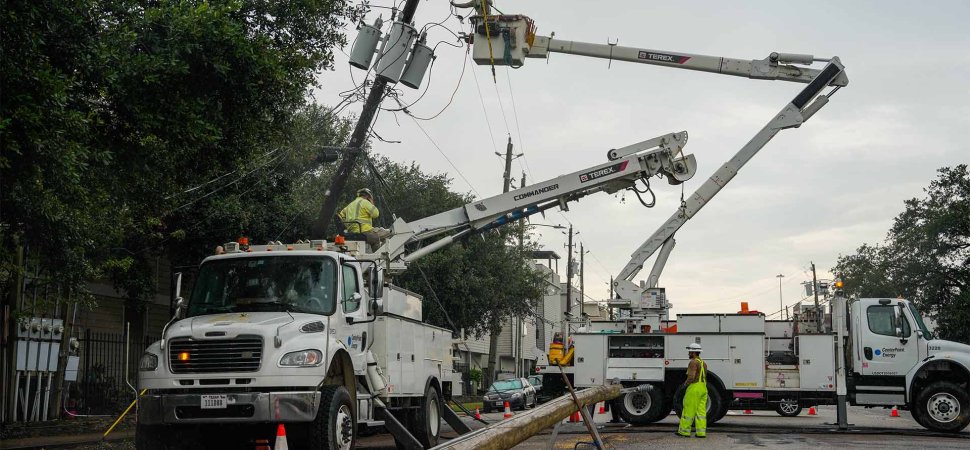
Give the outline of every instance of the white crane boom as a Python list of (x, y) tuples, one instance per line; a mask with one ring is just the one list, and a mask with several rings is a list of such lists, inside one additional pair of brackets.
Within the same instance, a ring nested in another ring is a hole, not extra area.
[[(607, 152), (608, 162), (495, 196), (475, 201), (464, 206), (410, 222), (399, 218), (394, 221), (389, 238), (371, 257), (390, 261), (392, 270), (403, 270), (406, 264), (454, 242), (469, 234), (495, 228), (553, 207), (567, 209), (567, 203), (600, 191), (611, 193), (634, 187), (637, 180), (646, 180), (655, 175), (665, 176), (670, 184), (679, 184), (691, 178), (696, 170), (696, 161), (693, 155), (683, 155), (682, 151), (688, 140), (688, 132), (682, 131), (661, 136)], [(405, 247), (446, 233), (452, 233), (408, 254)]]
[[(797, 82), (807, 84), (795, 98), (789, 102), (727, 162), (694, 192), (692, 196), (633, 253), (628, 263), (614, 280), (615, 299), (611, 299), (610, 305), (635, 311), (667, 308), (666, 300), (661, 290), (656, 289), (664, 266), (675, 243), (674, 234), (721, 190), (754, 155), (759, 151), (781, 130), (799, 127), (827, 103), (832, 94), (849, 82), (839, 57), (820, 59), (811, 55), (774, 52), (762, 60), (749, 60), (648, 49), (562, 40), (535, 34), (536, 27), (529, 17), (521, 15), (491, 15), (477, 7), (479, 15), (469, 18), (472, 24), (473, 59), (480, 64), (505, 65), (517, 68), (524, 64), (526, 58), (543, 58), (552, 53), (561, 53), (758, 79)], [(648, 280), (637, 285), (632, 281), (646, 261), (660, 249)], [(816, 62), (826, 62), (822, 69), (808, 67)], [(822, 94), (827, 87), (833, 87), (829, 93)]]

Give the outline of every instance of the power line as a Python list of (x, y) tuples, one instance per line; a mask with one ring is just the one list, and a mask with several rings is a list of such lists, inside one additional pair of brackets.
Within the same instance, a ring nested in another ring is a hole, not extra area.
[[(493, 151), (497, 152), (498, 148), (495, 140), (488, 116), (483, 96), (481, 91), (479, 82), (475, 70), (472, 70), (473, 78), (474, 78), (477, 90), (480, 100), (482, 106), (483, 112), (488, 130), (488, 133), (492, 143), (493, 147)], [(470, 57), (466, 52), (466, 59)]]
[(513, 115), (516, 127), (519, 146), (523, 151), (523, 161), (519, 161), (520, 169), (524, 161), (525, 166), (524, 170), (528, 174), (530, 178), (535, 179), (530, 167), (529, 166), (527, 158), (524, 151), (525, 147), (522, 140), (522, 135), (519, 120), (518, 118), (516, 104), (509, 74), (509, 69), (506, 65), (506, 77), (513, 111)]
[(481, 196), (477, 190), (443, 151), (434, 140), (420, 124), (418, 121), (409, 115), (413, 121), (432, 144), (436, 149), (445, 159), (458, 174), (468, 185), (477, 196)]

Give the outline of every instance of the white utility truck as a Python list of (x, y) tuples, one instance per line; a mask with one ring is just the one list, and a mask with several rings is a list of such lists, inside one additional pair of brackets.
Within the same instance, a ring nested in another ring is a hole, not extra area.
[[(421, 298), (385, 281), (385, 276), (402, 272), (410, 262), (458, 240), (579, 199), (592, 193), (636, 189), (637, 184), (657, 175), (676, 185), (690, 179), (696, 168), (694, 156), (681, 153), (689, 136), (680, 131), (607, 152), (608, 162), (411, 222), (396, 218), (380, 248), (370, 252), (363, 241), (321, 240), (249, 246), (247, 242), (231, 242), (203, 261), (188, 300), (178, 299), (175, 318), (163, 329), (161, 340), (148, 347), (139, 364), (138, 388), (147, 390), (138, 403), (136, 444), (139, 449), (180, 448), (195, 438), (210, 447), (243, 444), (259, 436), (271, 436), (276, 423), (285, 423), (294, 448), (353, 448), (359, 429), (385, 427), (403, 448), (433, 447), (438, 441), (441, 417), (457, 429), (462, 423), (443, 406), (443, 398), (459, 384), (452, 370), (452, 331), (421, 323)], [(438, 239), (415, 249), (430, 238)]]
[[(904, 299), (833, 299), (835, 325), (818, 323), (811, 331), (795, 322), (766, 322), (761, 315), (704, 314), (679, 316), (677, 333), (663, 332), (670, 306), (663, 288), (658, 287), (659, 278), (675, 243), (674, 234), (693, 217), (781, 130), (799, 127), (821, 109), (848, 80), (839, 57), (821, 58), (803, 54), (773, 53), (763, 60), (749, 60), (571, 41), (537, 35), (533, 20), (523, 15), (491, 15), (473, 2), (452, 5), (475, 8), (478, 14), (469, 18), (472, 24), (470, 40), (475, 43), (473, 57), (477, 63), (521, 67), (527, 59), (561, 53), (759, 79), (808, 83), (758, 133), (689, 197), (636, 251), (614, 282), (609, 306), (620, 310), (620, 319), (601, 323), (580, 321), (584, 331), (571, 335), (576, 344), (568, 367), (540, 365), (538, 371), (544, 374), (543, 388), (555, 396), (562, 392), (561, 369), (578, 386), (594, 386), (619, 380), (628, 385), (652, 384), (655, 389), (628, 393), (616, 402), (624, 418), (631, 423), (648, 423), (666, 416), (674, 405), (675, 392), (685, 377), (687, 343), (703, 341), (705, 359), (710, 365), (711, 420), (717, 421), (731, 408), (774, 403), (839, 404), (839, 424), (845, 424), (845, 400), (857, 405), (908, 407), (920, 424), (935, 431), (959, 431), (969, 423), (970, 346), (933, 339), (913, 305)], [(647, 281), (632, 282), (648, 259), (657, 254)], [(817, 62), (826, 63), (820, 70), (807, 67)], [(808, 311), (820, 318), (820, 310)]]
[(651, 423), (665, 417), (676, 407), (689, 360), (686, 347), (693, 342), (703, 345), (702, 359), (708, 364), (708, 421), (717, 422), (728, 410), (788, 404), (808, 406), (846, 402), (853, 405), (907, 408), (919, 424), (934, 431), (958, 432), (970, 424), (970, 371), (970, 346), (933, 338), (913, 304), (907, 300), (882, 298), (847, 299), (838, 294), (829, 300), (830, 310), (808, 306), (796, 312), (791, 320), (765, 320), (764, 314), (680, 314), (673, 332), (669, 321), (662, 324), (665, 331), (643, 329), (645, 318), (631, 315), (616, 321), (591, 322), (572, 335), (575, 345), (572, 366), (564, 368), (577, 386), (594, 386), (617, 380), (627, 385), (652, 384), (654, 389), (625, 395), (613, 402), (625, 421), (637, 424)]

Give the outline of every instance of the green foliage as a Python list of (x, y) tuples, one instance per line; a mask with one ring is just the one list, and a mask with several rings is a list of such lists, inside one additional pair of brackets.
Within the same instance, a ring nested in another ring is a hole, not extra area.
[(932, 181), (925, 191), (927, 196), (921, 199), (913, 198), (905, 202), (905, 209), (895, 220), (883, 246), (862, 245), (855, 254), (840, 257), (833, 271), (844, 280), (847, 292), (862, 297), (895, 297), (899, 295), (914, 301), (924, 313), (930, 314), (937, 319), (942, 337), (963, 342), (970, 342), (970, 172), (967, 165), (939, 169), (939, 177)]
[(481, 370), (477, 368), (473, 368), (469, 369), (468, 374), (469, 381), (476, 382), (480, 382), (482, 378), (482, 374), (483, 375)]
[(154, 291), (155, 257), (174, 251), (173, 257), (197, 260), (200, 242), (244, 228), (267, 233), (284, 228), (281, 222), (294, 216), (291, 196), (306, 199), (303, 180), (292, 174), (305, 171), (315, 147), (299, 140), (314, 126), (316, 139), (339, 144), (346, 132), (345, 123), (316, 108), (304, 109), (305, 99), (318, 71), (332, 66), (331, 47), (345, 43), (338, 29), (349, 13), (343, 0), (284, 2), (263, 0), (142, 2), (127, 0), (96, 2), (57, 0), (41, 2), (5, 2), (0, 17), (4, 51), (0, 63), (0, 134), (0, 219), (4, 248), (9, 249), (16, 238), (63, 280), (109, 277), (133, 299), (148, 298)]

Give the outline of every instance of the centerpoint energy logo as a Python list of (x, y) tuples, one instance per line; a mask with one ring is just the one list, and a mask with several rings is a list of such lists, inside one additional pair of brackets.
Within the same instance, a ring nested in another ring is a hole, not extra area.
[(531, 197), (537, 195), (559, 189), (559, 184), (554, 184), (548, 186), (528, 191), (514, 196), (514, 200), (517, 201)]
[(579, 177), (581, 183), (583, 183), (616, 173), (624, 171), (629, 163), (629, 159), (616, 164), (581, 174)]
[(639, 59), (651, 60), (661, 62), (680, 64), (686, 63), (692, 57), (686, 56), (651, 52), (647, 51), (639, 51), (638, 56)]

